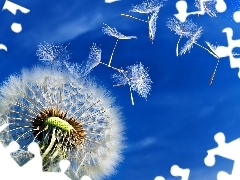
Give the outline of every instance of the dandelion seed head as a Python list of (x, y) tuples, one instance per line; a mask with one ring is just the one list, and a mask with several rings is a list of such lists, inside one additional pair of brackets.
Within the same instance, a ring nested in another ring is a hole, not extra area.
[(85, 66), (85, 74), (89, 74), (93, 68), (97, 66), (101, 61), (101, 55), (102, 51), (100, 47), (97, 47), (95, 43), (92, 43), (94, 44), (90, 47), (90, 51), (88, 59)]
[(128, 84), (129, 80), (127, 77), (127, 71), (125, 72), (121, 71), (123, 72), (118, 72), (113, 74), (111, 77), (116, 84), (119, 85), (123, 85), (123, 86), (127, 84)]
[(188, 37), (195, 33), (196, 32), (198, 28), (197, 25), (190, 20), (186, 20), (185, 22), (181, 22), (177, 20), (174, 18), (170, 18), (167, 22), (167, 26), (171, 31), (175, 31), (175, 34), (178, 34), (179, 36)]
[(80, 65), (76, 63), (72, 63), (69, 61), (68, 61), (70, 58), (70, 54), (68, 50), (67, 51), (67, 46), (64, 47), (64, 46), (60, 44), (56, 44), (44, 42), (44, 44), (39, 44), (37, 49), (36, 54), (43, 63), (44, 61), (44, 65), (51, 66), (56, 68), (60, 70), (63, 69), (67, 69), (67, 70), (71, 75), (76, 77), (77, 78), (83, 77), (83, 69)]
[(59, 67), (59, 69), (66, 69), (72, 76), (76, 78), (80, 78), (85, 76), (84, 72), (84, 68), (83, 70), (82, 65), (77, 64), (79, 63), (74, 63), (67, 61), (63, 61)]
[(217, 51), (217, 48), (220, 46), (215, 46), (215, 45), (208, 43), (210, 42), (205, 41), (207, 45), (214, 54), (219, 57), (219, 55)]
[(103, 33), (108, 35), (111, 36), (116, 37), (118, 39), (130, 39), (135, 38), (135, 39), (138, 37), (134, 36), (126, 36), (122, 34), (119, 32), (114, 28), (109, 27), (108, 25), (103, 23), (103, 25), (104, 25), (102, 29)]
[[(97, 179), (108, 176), (114, 173), (116, 165), (121, 161), (122, 157), (121, 153), (123, 148), (123, 132), (122, 117), (119, 108), (114, 105), (114, 99), (107, 90), (105, 90), (89, 80), (78, 79), (73, 76), (66, 70), (60, 71), (52, 67), (36, 67), (30, 70), (23, 70), (21, 74), (10, 76), (0, 88), (0, 116), (2, 121), (4, 120), (10, 123), (8, 132), (6, 136), (1, 135), (1, 138), (8, 138), (17, 141), (23, 150), (26, 150), (25, 146), (35, 141), (39, 144), (43, 161), (43, 167), (45, 171), (57, 171), (59, 161), (63, 159), (69, 160), (71, 165), (67, 172), (71, 179), (80, 179), (83, 175), (87, 175), (93, 179)], [(20, 152), (20, 156), (15, 156), (19, 163), (23, 163), (23, 159)]]
[(216, 46), (212, 44), (209, 42), (205, 41), (208, 47), (214, 52), (216, 52), (216, 50), (218, 46)]
[(151, 87), (152, 82), (148, 73), (148, 69), (145, 69), (143, 65), (140, 63), (141, 64), (136, 64), (131, 66), (127, 68), (130, 74), (129, 80), (130, 78), (129, 84), (132, 90), (137, 92), (141, 97), (146, 98), (148, 97), (146, 96), (150, 93)]
[(144, 1), (140, 4), (133, 6), (131, 10), (129, 11), (131, 12), (135, 12), (147, 14), (151, 13), (157, 9), (160, 9), (163, 5), (163, 1), (159, 2), (158, 0), (146, 0), (148, 1)]
[(37, 57), (38, 55), (39, 60), (43, 61), (49, 64), (54, 64), (56, 65), (61, 64), (62, 61), (68, 61), (70, 58), (70, 54), (68, 50), (67, 51), (67, 46), (64, 47), (63, 45), (59, 44), (58, 45), (56, 44), (44, 42), (43, 44), (40, 43), (36, 52)]
[(196, 7), (200, 10), (201, 10), (201, 6), (200, 1), (202, 1), (204, 10), (205, 14), (206, 13), (211, 17), (217, 17), (216, 13), (217, 14), (218, 13), (215, 7), (215, 6), (217, 2), (216, 0), (211, 0), (205, 1), (199, 0), (195, 0), (195, 4), (194, 2), (195, 7)]
[(158, 15), (160, 8), (157, 9), (151, 13), (151, 14), (148, 24), (149, 22), (149, 37), (151, 41), (153, 41), (155, 37), (156, 29), (156, 21), (158, 17)]
[(140, 62), (139, 64), (135, 64), (127, 67), (125, 71), (122, 71), (114, 74), (112, 77), (116, 83), (121, 84), (119, 85), (124, 85), (128, 84), (130, 86), (131, 90), (135, 91), (142, 97), (146, 99), (149, 94), (150, 94), (152, 81), (148, 73), (148, 69), (144, 67)]
[(182, 55), (186, 53), (187, 51), (191, 52), (190, 51), (193, 46), (193, 44), (197, 42), (197, 41), (201, 36), (203, 30), (201, 26), (194, 34), (192, 34), (190, 38), (185, 44), (182, 48), (180, 52), (180, 55)]

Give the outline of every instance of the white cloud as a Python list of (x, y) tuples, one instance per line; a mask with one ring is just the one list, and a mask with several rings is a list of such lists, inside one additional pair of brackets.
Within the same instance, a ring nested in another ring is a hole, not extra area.
[(129, 152), (141, 150), (150, 146), (156, 143), (157, 141), (158, 140), (154, 137), (147, 137), (137, 142), (133, 143), (129, 145), (128, 146), (128, 150), (127, 148), (128, 152)]
[(56, 34), (52, 37), (47, 37), (47, 39), (49, 38), (53, 41), (59, 41), (60, 38), (62, 42), (63, 41), (67, 41), (75, 38), (78, 36), (91, 30), (94, 28), (96, 28), (96, 24), (101, 24), (97, 22), (101, 22), (102, 17), (101, 14), (97, 14), (94, 19), (89, 19), (88, 16), (76, 18), (69, 22), (66, 22), (60, 25), (56, 28), (54, 34)]
[[(31, 47), (29, 46), (34, 46), (39, 43), (45, 41), (56, 43), (63, 43), (71, 40), (87, 32), (96, 28), (101, 27), (102, 23), (104, 20), (104, 15), (101, 10), (101, 7), (99, 7), (99, 3), (94, 3), (90, 4), (82, 2), (67, 3), (62, 1), (56, 4), (48, 4), (44, 5), (42, 2), (36, 1), (36, 3), (32, 3), (29, 5), (32, 13), (24, 16), (25, 22), (27, 18), (28, 23), (29, 27), (23, 27), (23, 31), (21, 34), (20, 40), (23, 42), (24, 46)], [(40, 11), (43, 7), (46, 8)]]

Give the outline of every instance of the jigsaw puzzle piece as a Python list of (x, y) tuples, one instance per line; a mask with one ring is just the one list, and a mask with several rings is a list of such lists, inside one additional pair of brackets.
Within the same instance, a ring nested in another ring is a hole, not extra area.
[(233, 169), (231, 174), (229, 174), (223, 171), (220, 171), (217, 178), (220, 180), (231, 179), (240, 179), (240, 152), (239, 154), (240, 146), (240, 138), (239, 138), (228, 143), (225, 142), (225, 136), (221, 131), (214, 136), (214, 138), (218, 145), (218, 147), (207, 151), (207, 155), (204, 160), (204, 163), (208, 166), (213, 166), (215, 163), (215, 156), (217, 155), (231, 160), (234, 161)]
[(161, 176), (158, 176), (153, 179), (155, 180), (165, 180), (165, 178)]
[(183, 169), (178, 166), (178, 165), (174, 165), (171, 167), (171, 171), (170, 171), (172, 175), (172, 176), (179, 177), (179, 176), (183, 178), (180, 180), (188, 180), (190, 172), (190, 169)]
[(33, 142), (28, 146), (28, 151), (33, 154), (34, 154), (34, 158), (29, 161), (21, 167), (22, 171), (28, 172), (30, 168), (31, 170), (32, 168), (31, 173), (35, 174), (36, 173), (41, 173), (42, 171), (42, 158), (40, 153), (40, 149), (37, 143)]
[[(175, 17), (182, 22), (185, 22), (187, 17), (190, 15), (203, 15), (205, 14), (204, 3), (204, 2), (213, 1), (211, 0), (199, 0), (200, 8), (200, 10), (198, 11), (191, 12), (187, 12), (188, 5), (186, 1), (184, 0), (179, 0), (176, 4), (176, 8), (178, 12), (178, 14), (174, 14)], [(223, 1), (225, 0), (216, 0), (216, 2), (215, 9), (219, 12), (221, 13), (226, 11), (227, 7), (225, 2)]]
[[(170, 172), (172, 176), (179, 177), (181, 177), (181, 180), (188, 180), (190, 172), (190, 169), (186, 168), (188, 169), (183, 169), (181, 168), (177, 165), (173, 165), (171, 168)], [(161, 176), (156, 176), (154, 180), (165, 180), (165, 178)]]
[(234, 40), (232, 39), (233, 35), (233, 31), (232, 28), (228, 27), (226, 28), (224, 28), (222, 32), (226, 33), (228, 44), (228, 46), (226, 47), (222, 46), (218, 46), (216, 49), (216, 53), (220, 58), (228, 56), (230, 61), (230, 67), (233, 68), (239, 68), (238, 76), (240, 79), (240, 58), (236, 58), (234, 57), (234, 53), (232, 52), (235, 47), (240, 48), (240, 39)]
[(217, 0), (216, 3), (215, 7), (218, 12), (221, 13), (225, 12), (227, 8), (226, 3), (225, 4), (224, 0)]

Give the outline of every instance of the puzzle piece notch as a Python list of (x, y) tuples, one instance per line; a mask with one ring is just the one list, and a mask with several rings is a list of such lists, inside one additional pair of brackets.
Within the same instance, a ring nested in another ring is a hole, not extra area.
[[(188, 180), (190, 172), (190, 169), (186, 168), (188, 169), (183, 169), (181, 168), (177, 165), (173, 165), (171, 168), (170, 172), (172, 176), (177, 177), (179, 177), (180, 175), (181, 179), (182, 180)], [(156, 176), (154, 180), (165, 180), (165, 178), (161, 176)]]
[(214, 138), (218, 145), (218, 146), (219, 147), (208, 150), (207, 153), (208, 155), (205, 157), (204, 162), (207, 166), (213, 166), (215, 163), (215, 156), (217, 155), (234, 161), (233, 169), (231, 174), (229, 174), (223, 171), (220, 171), (217, 176), (218, 180), (224, 180), (228, 179), (229, 180), (235, 180), (240, 179), (240, 170), (239, 172), (240, 166), (240, 155), (239, 151), (240, 147), (240, 138), (234, 140), (228, 143), (225, 142), (225, 136), (221, 131), (214, 136)]
[(232, 68), (239, 68), (238, 76), (240, 79), (240, 58), (235, 58), (233, 54), (232, 50), (237, 47), (240, 48), (240, 39), (234, 40), (232, 39), (233, 35), (233, 31), (232, 28), (228, 27), (222, 30), (222, 32), (226, 33), (228, 44), (228, 46), (218, 46), (216, 49), (216, 53), (219, 57), (220, 58), (229, 56), (230, 66)]
[[(201, 9), (198, 11), (190, 12), (188, 13), (187, 11), (188, 5), (186, 1), (184, 0), (179, 0), (176, 4), (176, 9), (178, 10), (178, 14), (174, 14), (174, 16), (182, 22), (185, 22), (187, 17), (190, 15), (204, 15), (205, 13), (203, 5), (204, 2), (210, 1), (212, 0), (200, 0), (199, 2), (201, 6)], [(227, 7), (225, 2), (223, 1), (225, 0), (216, 0), (216, 2), (215, 9), (220, 13), (222, 13), (226, 11)]]

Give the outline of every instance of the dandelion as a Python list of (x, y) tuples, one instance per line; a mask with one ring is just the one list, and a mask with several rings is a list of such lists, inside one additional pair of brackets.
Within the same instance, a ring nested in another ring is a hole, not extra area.
[(167, 1), (165, 0), (164, 0), (160, 2), (157, 0), (148, 0), (150, 1), (145, 1), (138, 5), (133, 6), (130, 12), (135, 12), (145, 14), (149, 15), (148, 16), (147, 19), (149, 20), (145, 20), (126, 14), (121, 14), (121, 15), (126, 17), (131, 18), (144, 22), (148, 23), (149, 34), (149, 38), (152, 43), (155, 37), (156, 27), (156, 21), (158, 17), (158, 12), (159, 14), (160, 9), (163, 5), (163, 1)]
[(119, 32), (114, 28), (109, 27), (108, 25), (103, 23), (104, 26), (103, 26), (102, 30), (104, 34), (106, 34), (110, 36), (116, 37), (117, 39), (116, 41), (111, 55), (110, 58), (108, 66), (110, 67), (111, 65), (112, 58), (115, 50), (118, 43), (118, 40), (121, 39), (130, 39), (135, 38), (135, 39), (138, 37), (134, 36), (126, 36), (122, 34)]
[(215, 6), (217, 2), (216, 0), (205, 0), (207, 1), (201, 0), (195, 0), (195, 4), (194, 2), (195, 7), (197, 7), (200, 11), (202, 7), (204, 11), (204, 12), (208, 14), (211, 17), (217, 17), (216, 13), (217, 13)]
[(126, 67), (126, 70), (119, 71), (116, 73), (112, 75), (112, 77), (117, 84), (113, 86), (123, 86), (128, 84), (130, 88), (130, 93), (132, 104), (133, 106), (134, 104), (134, 99), (133, 101), (132, 91), (136, 91), (140, 96), (146, 99), (150, 92), (151, 88), (152, 81), (148, 73), (148, 69), (144, 67), (141, 63), (137, 64), (136, 64)]
[[(58, 171), (58, 164), (60, 160), (65, 159), (70, 161), (71, 165), (67, 172), (71, 179), (79, 179), (86, 174), (93, 179), (97, 179), (111, 175), (115, 170), (116, 165), (121, 161), (121, 154), (123, 147), (123, 126), (121, 120), (121, 115), (118, 107), (114, 105), (113, 99), (107, 91), (99, 87), (88, 79), (78, 79), (71, 75), (66, 69), (59, 70), (51, 66), (49, 67), (36, 67), (30, 70), (23, 70), (21, 74), (17, 75), (11, 75), (0, 88), (0, 118), (10, 124), (6, 132), (11, 139), (17, 141), (23, 150), (26, 150), (26, 146), (34, 141), (38, 143), (41, 150), (41, 154), (43, 161), (43, 167), (44, 171)], [(21, 152), (18, 158), (22, 162)]]
[(38, 55), (39, 60), (44, 61), (49, 64), (49, 63), (53, 65), (53, 64), (57, 65), (61, 64), (62, 61), (68, 61), (70, 58), (70, 54), (68, 50), (67, 51), (67, 46), (64, 47), (63, 45), (59, 44), (58, 45), (51, 43), (44, 42), (43, 44), (39, 44), (36, 53), (37, 57)]
[(174, 18), (170, 18), (167, 22), (167, 26), (171, 31), (175, 31), (175, 35), (176, 34), (180, 36), (177, 42), (176, 49), (176, 56), (178, 56), (178, 46), (182, 37), (189, 37), (196, 32), (198, 28), (197, 25), (190, 20), (184, 21), (186, 22), (181, 22), (177, 20)]

